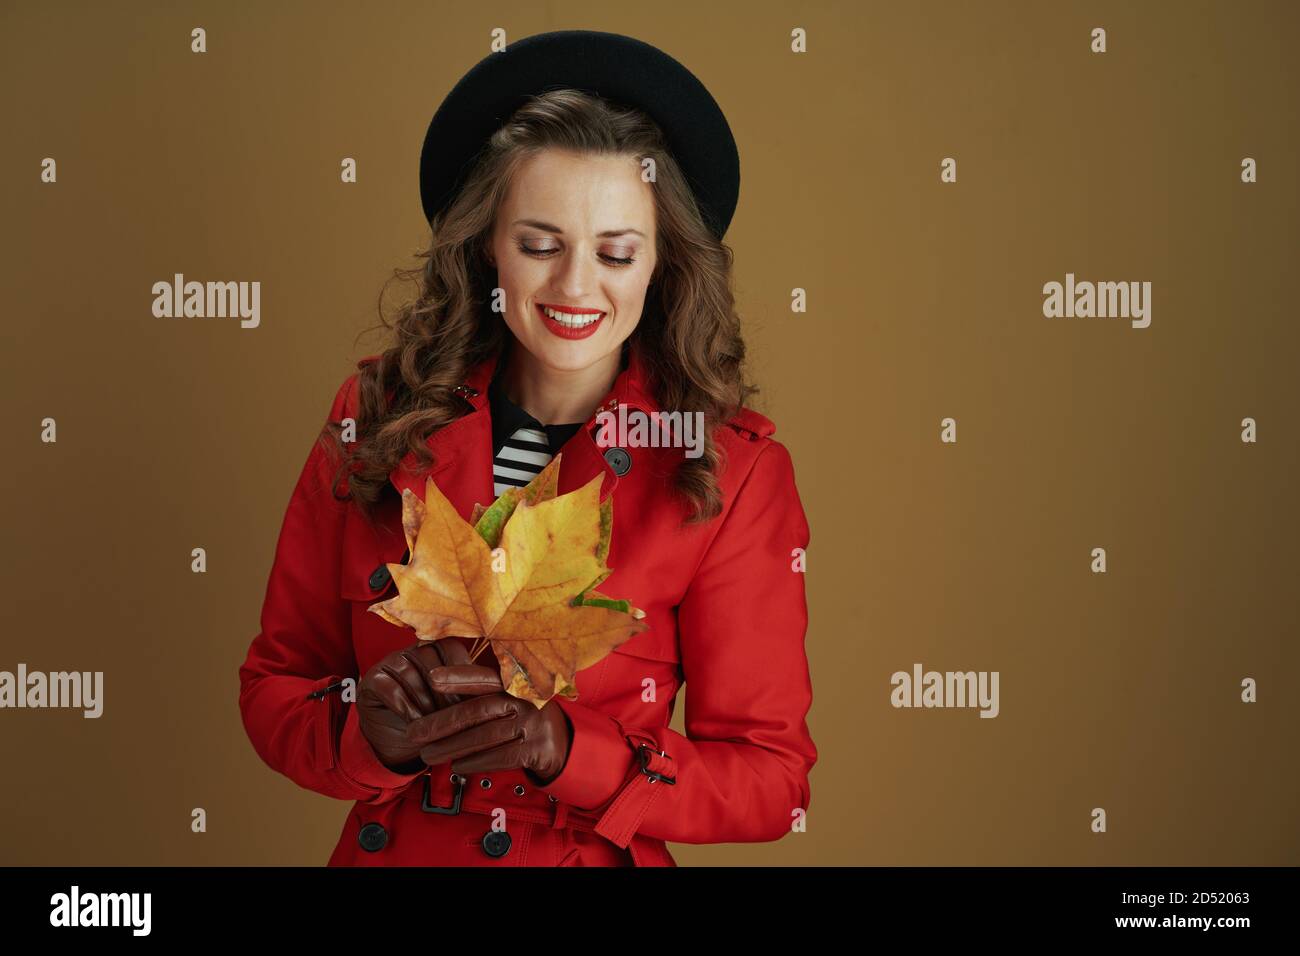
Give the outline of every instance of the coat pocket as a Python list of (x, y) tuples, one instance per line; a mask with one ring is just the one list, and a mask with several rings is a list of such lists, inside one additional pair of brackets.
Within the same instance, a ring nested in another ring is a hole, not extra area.
[(612, 653), (632, 657), (674, 664), (680, 663), (680, 654), (675, 631), (665, 628), (652, 627), (636, 635), (615, 648)]
[(659, 700), (672, 699), (683, 682), (683, 676), (675, 634), (668, 630), (658, 633), (652, 629), (637, 635), (616, 648), (592, 669), (590, 680), (597, 690), (583, 702), (620, 714), (627, 714), (630, 707), (644, 719), (643, 706)]

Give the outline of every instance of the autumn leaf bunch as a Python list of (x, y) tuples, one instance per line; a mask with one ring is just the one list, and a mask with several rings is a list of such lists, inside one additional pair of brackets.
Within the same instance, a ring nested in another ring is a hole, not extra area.
[(421, 642), (451, 637), (476, 638), (471, 659), (490, 646), (496, 656), (506, 691), (541, 708), (554, 695), (577, 698), (574, 676), (647, 627), (644, 611), (594, 590), (613, 572), (606, 564), (613, 527), (612, 496), (599, 502), (600, 475), (573, 492), (558, 496), (559, 454), (527, 486), (508, 489), (488, 507), (477, 503), (468, 523), (428, 477), (424, 501), (408, 488), (403, 493), (402, 521), (410, 555), (407, 564), (387, 564), (400, 594), (367, 609), (394, 624), (412, 628)]

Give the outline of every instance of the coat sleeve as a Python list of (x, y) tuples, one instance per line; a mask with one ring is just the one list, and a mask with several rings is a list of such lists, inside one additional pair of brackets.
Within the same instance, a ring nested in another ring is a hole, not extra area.
[[(679, 843), (758, 842), (780, 839), (810, 802), (809, 773), (818, 756), (805, 721), (813, 695), (804, 644), (808, 618), (802, 567), (794, 549), (808, 548), (809, 528), (795, 484), (791, 457), (782, 444), (770, 440), (758, 455), (678, 608), (678, 636), (686, 687), (685, 736), (666, 727), (633, 727), (578, 701), (558, 698), (574, 728), (569, 758), (560, 774), (544, 788), (558, 799), (601, 817), (595, 830), (622, 847), (635, 835)], [(648, 769), (675, 778), (675, 784), (651, 780), (635, 755), (642, 743), (666, 755), (647, 753)]]
[[(262, 608), (260, 633), (254, 638), (240, 672), (239, 706), (245, 728), (255, 750), (265, 763), (303, 787), (336, 798), (379, 804), (394, 799), (416, 775), (397, 775), (380, 763), (359, 729), (354, 706), (344, 700), (341, 685), (345, 678), (358, 679), (358, 667), (352, 643), (350, 603), (340, 593), (340, 570), (346, 502), (334, 499), (330, 482), (338, 459), (317, 441), (311, 451), (294, 488), (282, 523)], [(351, 406), (349, 396), (357, 381), (354, 374), (340, 388), (330, 411), (331, 420), (338, 422)]]

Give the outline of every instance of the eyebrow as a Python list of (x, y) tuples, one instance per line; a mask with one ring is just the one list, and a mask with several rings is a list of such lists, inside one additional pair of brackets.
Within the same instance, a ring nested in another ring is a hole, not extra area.
[[(526, 219), (515, 220), (511, 225), (526, 225), (559, 235), (565, 234), (560, 228), (551, 224), (536, 220)], [(597, 233), (598, 237), (607, 237), (611, 238), (629, 234), (634, 234), (646, 239), (646, 235), (639, 230), (630, 228), (625, 228), (614, 230), (608, 230)]]

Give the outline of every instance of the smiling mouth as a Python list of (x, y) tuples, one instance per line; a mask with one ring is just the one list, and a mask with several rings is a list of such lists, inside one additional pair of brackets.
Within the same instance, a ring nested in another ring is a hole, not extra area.
[(535, 307), (545, 326), (548, 330), (560, 337), (569, 339), (584, 338), (594, 333), (605, 317), (605, 312), (593, 309), (560, 308), (536, 302)]

